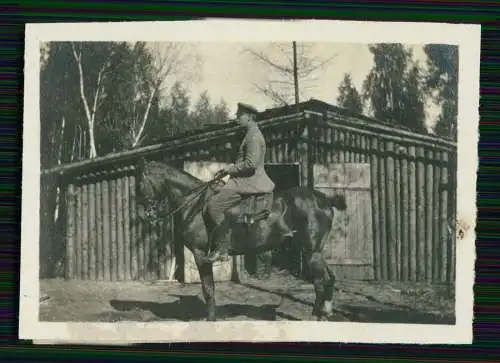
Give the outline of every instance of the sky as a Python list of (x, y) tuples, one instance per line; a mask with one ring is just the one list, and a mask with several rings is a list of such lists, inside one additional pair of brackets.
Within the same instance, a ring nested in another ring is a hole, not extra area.
[[(272, 101), (266, 96), (256, 91), (252, 84), (264, 82), (269, 76), (269, 69), (255, 62), (243, 49), (248, 48), (265, 51), (283, 62), (283, 55), (278, 50), (270, 51), (269, 43), (197, 43), (189, 49), (196, 49), (200, 60), (196, 78), (187, 85), (194, 104), (202, 91), (206, 90), (212, 102), (217, 103), (223, 98), (228, 105), (231, 115), (235, 114), (237, 102), (249, 103), (261, 111), (272, 106)], [(363, 82), (373, 65), (373, 60), (367, 44), (339, 43), (315, 43), (308, 49), (308, 54), (323, 59), (334, 57), (330, 63), (316, 75), (316, 80), (307, 87), (301, 87), (304, 91), (301, 101), (311, 98), (315, 98), (335, 105), (338, 94), (338, 87), (346, 73), (350, 73), (355, 86), (360, 92)], [(422, 45), (411, 46), (414, 54), (414, 59), (418, 61), (425, 67), (426, 58)], [(431, 127), (439, 111), (438, 107), (429, 102), (427, 109), (428, 116), (426, 123)]]

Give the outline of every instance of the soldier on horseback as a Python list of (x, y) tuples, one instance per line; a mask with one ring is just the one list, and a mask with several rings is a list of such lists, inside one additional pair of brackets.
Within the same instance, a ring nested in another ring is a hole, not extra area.
[(214, 246), (214, 251), (208, 258), (209, 262), (224, 261), (229, 261), (229, 240), (223, 237), (227, 230), (222, 225), (225, 218), (225, 212), (230, 208), (239, 204), (247, 195), (266, 193), (272, 193), (275, 186), (273, 182), (266, 173), (264, 168), (266, 149), (266, 144), (263, 136), (256, 122), (257, 111), (254, 107), (242, 103), (238, 103), (236, 123), (246, 128), (246, 133), (239, 148), (236, 161), (216, 174), (215, 178), (219, 179), (229, 175), (230, 179), (221, 189), (208, 200), (206, 211), (211, 223), (207, 223), (209, 235), (209, 246)]
[[(305, 186), (292, 187), (275, 194), (275, 186), (264, 170), (264, 159), (266, 150), (264, 138), (255, 121), (256, 110), (240, 103), (237, 114), (238, 123), (246, 128), (246, 133), (238, 151), (238, 156), (234, 164), (218, 172), (215, 179), (207, 183), (164, 162), (155, 161), (147, 164), (141, 178), (140, 189), (150, 199), (164, 201), (173, 207), (168, 216), (184, 208), (177, 221), (184, 231), (180, 236), (182, 242), (193, 254), (200, 276), (207, 309), (207, 320), (216, 321), (213, 268), (210, 262), (226, 261), (230, 255), (255, 255), (278, 248), (286, 248), (291, 241), (306, 255), (309, 274), (314, 285), (316, 298), (314, 304), (313, 313), (319, 319), (331, 316), (335, 281), (335, 276), (323, 255), (332, 227), (335, 209), (344, 211), (347, 207), (343, 194), (331, 196)], [(222, 189), (212, 188), (214, 182), (227, 175), (231, 177)], [(155, 169), (161, 170), (160, 178), (153, 172), (154, 180), (148, 175)], [(177, 268), (176, 279), (180, 276)], [(148, 180), (153, 184), (148, 188)]]

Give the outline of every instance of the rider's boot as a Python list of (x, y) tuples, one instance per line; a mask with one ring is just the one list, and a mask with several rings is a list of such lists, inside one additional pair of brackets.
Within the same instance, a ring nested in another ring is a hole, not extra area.
[(212, 263), (219, 262), (227, 262), (230, 260), (229, 251), (229, 242), (227, 236), (227, 232), (222, 223), (213, 228), (210, 234), (210, 238), (209, 245), (214, 247), (215, 249), (212, 254), (207, 257), (208, 261)]

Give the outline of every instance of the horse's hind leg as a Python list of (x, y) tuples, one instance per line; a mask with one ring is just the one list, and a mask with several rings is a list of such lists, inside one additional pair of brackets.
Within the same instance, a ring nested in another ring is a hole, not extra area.
[(316, 298), (313, 310), (313, 314), (319, 321), (324, 317), (329, 317), (332, 313), (333, 308), (332, 301), (333, 303), (334, 283), (334, 276), (320, 252), (314, 252), (309, 259), (309, 270), (312, 278), (316, 296)]
[(213, 273), (213, 264), (205, 262), (203, 256), (198, 254), (194, 255), (198, 269), (199, 273), (205, 302), (207, 310), (207, 321), (216, 321), (216, 314), (215, 287)]
[(324, 308), (323, 310), (327, 318), (331, 317), (333, 310), (333, 302), (335, 287), (335, 275), (328, 264), (323, 258), (325, 269), (325, 273), (327, 274), (327, 278), (325, 282), (325, 297)]

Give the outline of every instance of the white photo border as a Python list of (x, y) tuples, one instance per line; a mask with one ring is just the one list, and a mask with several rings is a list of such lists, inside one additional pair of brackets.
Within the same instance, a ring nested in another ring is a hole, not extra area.
[[(477, 147), (479, 132), (480, 25), (432, 23), (335, 21), (321, 20), (287, 21), (206, 19), (193, 21), (161, 22), (73, 23), (26, 24), (23, 149), (20, 307), (19, 326), (19, 338), (24, 339), (56, 342), (97, 344), (107, 342), (123, 343), (166, 342), (304, 342), (387, 343), (432, 344), (471, 344), (473, 336), (472, 330), (474, 297), (473, 288), (475, 275), (476, 175), (478, 164)], [(39, 250), (40, 136), (39, 91), (40, 43), (50, 41), (107, 41), (257, 42), (282, 41), (315, 41), (361, 43), (397, 42), (405, 44), (423, 44), (430, 43), (459, 45), (459, 89), (457, 185), (457, 220), (468, 227), (463, 239), (457, 240), (456, 264), (456, 325), (433, 325), (321, 322), (187, 322), (53, 323), (39, 321)]]

